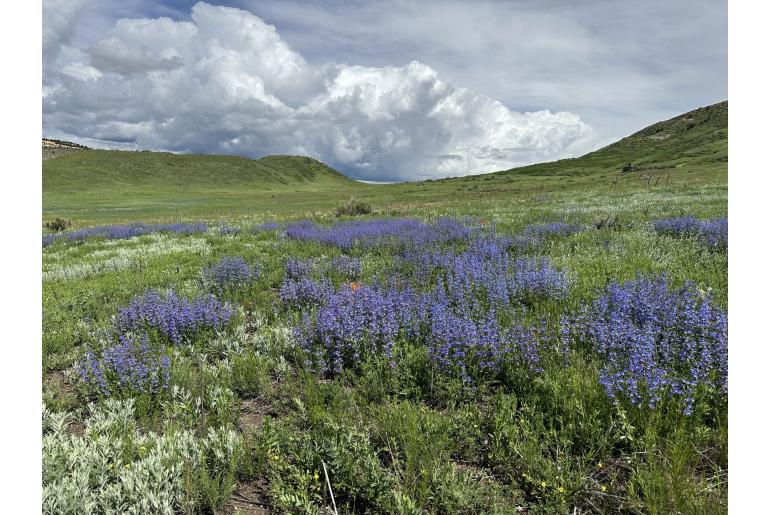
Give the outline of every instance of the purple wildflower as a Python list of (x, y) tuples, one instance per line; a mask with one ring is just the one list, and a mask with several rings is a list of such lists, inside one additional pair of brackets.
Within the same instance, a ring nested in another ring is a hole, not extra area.
[(203, 282), (215, 291), (220, 294), (224, 292), (256, 281), (259, 275), (259, 266), (257, 265), (250, 267), (242, 257), (224, 257), (217, 263), (204, 269), (202, 273)]
[(665, 276), (655, 278), (642, 278), (623, 284), (612, 283), (607, 288), (604, 295), (595, 301), (589, 310), (572, 319), (565, 319), (564, 323), (572, 325), (564, 333), (572, 343), (582, 341), (591, 344), (605, 363), (600, 375), (600, 381), (611, 398), (625, 397), (634, 405), (646, 404), (653, 409), (665, 396), (680, 397), (684, 400), (686, 414), (691, 411), (699, 387), (726, 394), (727, 390), (727, 315), (713, 304), (709, 296), (700, 295), (691, 283), (677, 290), (671, 290)]
[(191, 234), (204, 232), (208, 229), (206, 223), (192, 223), (152, 224), (117, 225), (109, 226), (101, 226), (82, 229), (74, 231), (44, 235), (42, 241), (42, 246), (45, 247), (59, 240), (65, 240), (73, 242), (82, 242), (92, 238), (117, 239), (126, 239), (144, 235), (165, 232), (170, 232), (180, 234)]
[(209, 330), (221, 330), (228, 324), (235, 312), (230, 304), (222, 302), (212, 295), (206, 295), (189, 300), (179, 297), (175, 292), (170, 291), (164, 295), (154, 290), (150, 290), (134, 298), (127, 307), (120, 308), (114, 322), (114, 327), (118, 335), (145, 330), (154, 330), (171, 342), (178, 345), (193, 339), (198, 332)]
[(328, 279), (324, 278), (318, 281), (305, 277), (298, 279), (294, 279), (290, 277), (286, 277), (281, 285), (279, 292), (279, 297), (281, 301), (287, 308), (300, 309), (323, 305), (331, 294), (333, 290), (332, 284)]
[(108, 396), (117, 394), (146, 393), (157, 393), (168, 388), (170, 372), (170, 362), (164, 348), (154, 349), (149, 346), (147, 337), (145, 333), (139, 340), (131, 335), (121, 335), (118, 343), (107, 347), (98, 355), (91, 350), (76, 364), (76, 369), (83, 383), (95, 389), (103, 395)]
[(652, 229), (657, 233), (679, 238), (688, 237), (695, 238), (710, 249), (717, 250), (723, 250), (727, 249), (728, 243), (728, 221), (726, 217), (712, 220), (701, 221), (691, 216), (684, 217), (664, 219), (653, 221), (651, 224)]

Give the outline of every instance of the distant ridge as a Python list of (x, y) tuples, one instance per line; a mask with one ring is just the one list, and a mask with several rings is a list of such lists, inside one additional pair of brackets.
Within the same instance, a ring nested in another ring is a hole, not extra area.
[(64, 155), (79, 150), (91, 150), (87, 147), (73, 142), (49, 138), (42, 138), (42, 159), (44, 160)]
[(51, 138), (42, 138), (42, 147), (65, 148), (90, 149), (89, 147), (72, 142), (68, 141), (55, 139)]

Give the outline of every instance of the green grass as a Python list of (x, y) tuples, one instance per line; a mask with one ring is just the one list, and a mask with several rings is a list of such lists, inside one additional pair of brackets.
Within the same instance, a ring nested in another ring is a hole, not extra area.
[[(353, 181), (321, 163), (308, 157), (271, 156), (256, 160), (232, 156), (178, 155), (165, 153), (83, 150), (43, 161), (43, 218), (67, 217), (80, 226), (107, 223), (164, 220), (269, 218), (313, 216), (325, 213), (352, 196), (367, 202), (381, 214), (425, 214), (443, 210), (456, 213), (482, 214), (501, 207), (517, 205), (547, 213), (560, 205), (580, 202), (581, 197), (609, 198), (609, 202), (620, 202), (634, 192), (691, 192), (697, 196), (702, 190), (726, 185), (727, 142), (726, 103), (722, 103), (658, 124), (586, 156), (477, 176), (391, 185), (369, 185)], [(622, 173), (625, 163), (633, 163), (635, 172)], [(669, 135), (664, 139), (650, 139), (661, 134)]]
[[(605, 220), (611, 225), (548, 241), (535, 251), (569, 273), (574, 285), (564, 303), (536, 308), (552, 315), (591, 301), (608, 281), (632, 279), (638, 273), (667, 273), (675, 285), (690, 280), (727, 309), (727, 254), (706, 249), (694, 239), (677, 239), (652, 233), (646, 223), (659, 217), (691, 214), (702, 219), (727, 215), (726, 105), (718, 105), (652, 127), (585, 157), (481, 176), (394, 185), (366, 185), (354, 182), (309, 158), (275, 157), (255, 161), (227, 156), (184, 156), (137, 152), (78, 151), (44, 162), (44, 220), (62, 215), (78, 227), (119, 222), (171, 220), (221, 220), (245, 228), (239, 235), (222, 235), (214, 228), (201, 235), (151, 235), (123, 241), (91, 240), (81, 244), (59, 242), (43, 250), (44, 480), (47, 512), (82, 512), (85, 502), (121, 503), (168, 502), (175, 512), (208, 513), (251, 499), (277, 512), (321, 513), (331, 505), (324, 473), (326, 466), (340, 513), (573, 513), (723, 513), (727, 511), (727, 409), (720, 404), (689, 418), (670, 410), (639, 410), (610, 402), (598, 381), (598, 366), (590, 355), (574, 355), (567, 365), (549, 361), (541, 375), (518, 374), (506, 385), (484, 385), (470, 393), (457, 378), (435, 375), (421, 346), (404, 344), (395, 370), (376, 358), (330, 381), (307, 370), (290, 334), (296, 316), (280, 309), (276, 297), (287, 257), (331, 259), (339, 249), (282, 239), (276, 231), (252, 235), (247, 229), (264, 221), (310, 217), (325, 224), (354, 218), (336, 216), (335, 207), (352, 196), (373, 206), (373, 213), (355, 219), (394, 216), (436, 217), (473, 215), (495, 224), (501, 233), (515, 234), (531, 222), (560, 220), (591, 225)], [(159, 396), (138, 396), (129, 401), (107, 400), (82, 388), (72, 367), (89, 347), (101, 345), (117, 309), (146, 288), (172, 288), (186, 296), (201, 291), (201, 270), (224, 256), (241, 256), (263, 269), (257, 283), (224, 294), (242, 308), (237, 321), (227, 332), (172, 350), (171, 390)], [(362, 283), (373, 281), (393, 264), (388, 252), (363, 252)], [(144, 512), (161, 512), (160, 505), (143, 507)], [(637, 171), (621, 172), (630, 161)]]

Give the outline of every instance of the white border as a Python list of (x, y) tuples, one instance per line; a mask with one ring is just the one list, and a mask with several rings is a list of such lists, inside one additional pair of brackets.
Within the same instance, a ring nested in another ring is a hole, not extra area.
[(0, 23), (3, 114), (0, 124), (3, 164), (0, 174), (2, 178), (2, 252), (3, 284), (0, 308), (2, 328), (2, 368), (0, 372), (3, 417), (2, 434), (4, 457), (0, 472), (0, 482), (4, 494), (0, 510), (5, 513), (32, 513), (40, 511), (42, 490), (41, 435), (41, 362), (42, 358), (41, 341), (42, 302), (41, 285), (41, 161), (40, 142), (42, 121), (41, 106), (42, 71), (42, 8), (40, 2), (26, 1), (6, 4)]
[(729, 508), (732, 513), (759, 513), (768, 509), (767, 465), (768, 461), (768, 405), (766, 398), (770, 376), (770, 339), (767, 324), (770, 319), (768, 296), (768, 207), (768, 186), (770, 135), (767, 126), (768, 71), (766, 59), (769, 9), (765, 2), (732, 1), (729, 6), (729, 129), (730, 133), (729, 160), (729, 454)]
[[(768, 419), (765, 397), (770, 382), (770, 350), (767, 325), (770, 316), (767, 255), (770, 155), (770, 135), (767, 102), (767, 24), (770, 8), (764, 3), (735, 0), (729, 5), (730, 165), (729, 199), (730, 221), (730, 510), (734, 513), (755, 513), (767, 507)], [(41, 5), (37, 2), (19, 2), (6, 4), (1, 26), (4, 116), (0, 125), (3, 160), (2, 178), (3, 276), (2, 314), (3, 334), (2, 384), (4, 423), (2, 429), (5, 454), (0, 473), (3, 489), (2, 511), (6, 513), (37, 512), (41, 498), (40, 427), (41, 383), (41, 252), (40, 248), (41, 184), (39, 140), (41, 136), (41, 52), (42, 30)]]

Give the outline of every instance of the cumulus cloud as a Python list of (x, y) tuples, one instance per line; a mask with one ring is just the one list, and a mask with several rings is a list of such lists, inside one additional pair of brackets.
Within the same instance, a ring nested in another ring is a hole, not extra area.
[(70, 41), (74, 32), (78, 16), (87, 5), (89, 0), (43, 0), (43, 26), (42, 35), (43, 51), (45, 56), (54, 57), (58, 54), (58, 50), (63, 45)]
[(414, 60), (429, 64), (443, 78), (500, 101), (516, 112), (544, 108), (577, 112), (598, 134), (597, 142), (620, 138), (652, 123), (727, 98), (727, 0), (647, 0), (640, 2), (553, 0), (441, 0), (366, 2), (299, 0), (231, 0), (279, 26), (282, 37), (311, 62), (348, 62), (371, 67)]
[(84, 48), (74, 45), (62, 49), (72, 30), (66, 19), (49, 28), (49, 66), (43, 97), (44, 129), (103, 145), (191, 152), (218, 152), (257, 156), (274, 153), (309, 154), (360, 179), (405, 180), (477, 173), (572, 155), (585, 148), (593, 132), (574, 112), (515, 112), (496, 100), (442, 78), (429, 65), (415, 61), (398, 66), (360, 66), (338, 63), (312, 64), (288, 45), (274, 27), (249, 11), (200, 3), (193, 7), (189, 20), (121, 18), (100, 40)]

